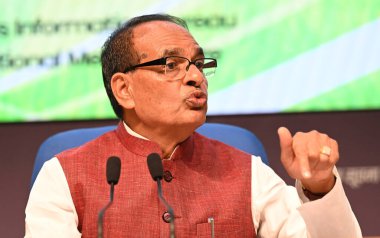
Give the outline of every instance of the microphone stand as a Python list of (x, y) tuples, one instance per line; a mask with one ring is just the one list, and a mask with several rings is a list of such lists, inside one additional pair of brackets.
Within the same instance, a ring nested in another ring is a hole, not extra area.
[(159, 177), (156, 181), (157, 181), (158, 189), (158, 194), (159, 198), (164, 205), (165, 205), (168, 210), (168, 214), (169, 213), (171, 217), (170, 222), (170, 238), (175, 238), (174, 221), (174, 213), (172, 208), (167, 202), (164, 198), (162, 193), (161, 180)]
[(103, 238), (103, 223), (105, 211), (109, 208), (113, 201), (114, 193), (114, 183), (111, 183), (110, 196), (110, 200), (107, 205), (103, 208), (101, 210), (98, 215), (98, 236), (96, 237), (100, 238)]

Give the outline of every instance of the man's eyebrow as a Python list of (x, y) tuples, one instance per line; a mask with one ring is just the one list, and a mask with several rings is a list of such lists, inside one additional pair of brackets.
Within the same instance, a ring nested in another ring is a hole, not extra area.
[(181, 48), (174, 48), (172, 49), (167, 49), (163, 52), (162, 56), (164, 57), (169, 56), (179, 56), (183, 54), (184, 52), (185, 51)]

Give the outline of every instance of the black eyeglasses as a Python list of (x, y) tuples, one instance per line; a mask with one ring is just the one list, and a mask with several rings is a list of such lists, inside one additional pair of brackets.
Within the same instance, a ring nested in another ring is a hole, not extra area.
[(217, 66), (217, 60), (212, 58), (201, 58), (191, 61), (185, 57), (177, 56), (169, 56), (139, 64), (134, 66), (128, 67), (123, 71), (126, 73), (136, 69), (136, 68), (148, 66), (154, 66), (159, 65), (163, 66), (163, 70), (168, 77), (183, 77), (189, 69), (191, 64), (195, 65), (200, 72), (207, 78), (212, 76), (215, 74), (215, 70)]

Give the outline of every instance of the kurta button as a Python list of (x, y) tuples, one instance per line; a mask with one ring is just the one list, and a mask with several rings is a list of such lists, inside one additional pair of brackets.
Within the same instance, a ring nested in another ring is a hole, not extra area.
[(170, 171), (164, 171), (164, 176), (163, 176), (165, 181), (167, 182), (171, 182), (173, 178), (173, 177)]
[(170, 223), (171, 219), (171, 216), (169, 212), (165, 211), (162, 216), (163, 221), (167, 223)]

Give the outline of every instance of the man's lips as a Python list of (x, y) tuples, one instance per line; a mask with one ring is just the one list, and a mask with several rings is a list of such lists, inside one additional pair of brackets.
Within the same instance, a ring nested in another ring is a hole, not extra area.
[(191, 92), (187, 98), (186, 99), (186, 103), (190, 108), (195, 109), (199, 109), (204, 107), (207, 103), (207, 94), (202, 91), (198, 90), (197, 91)]

